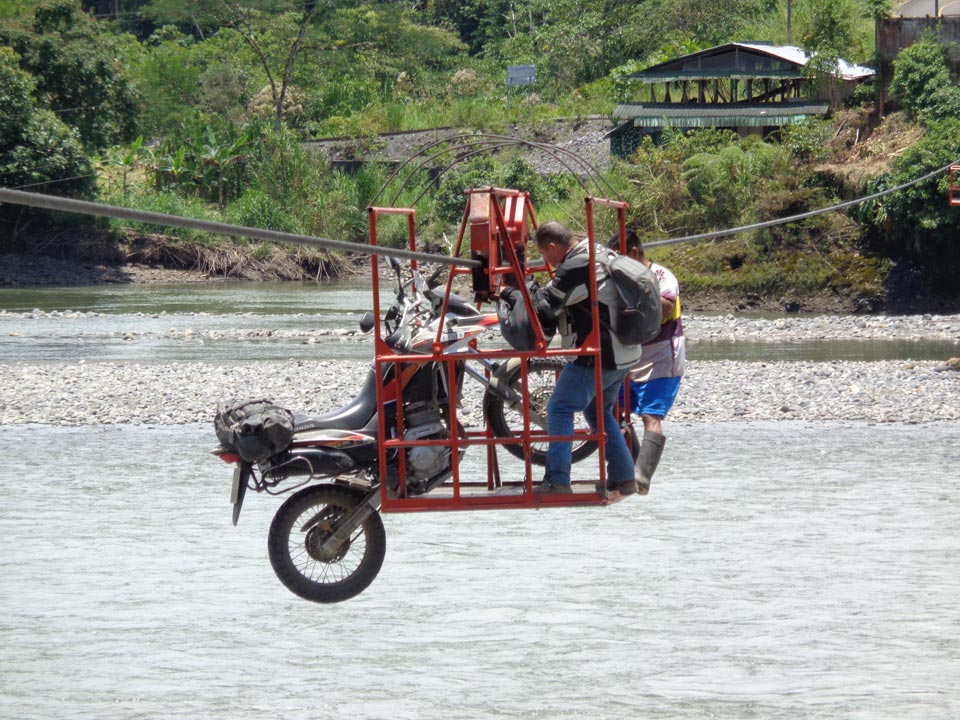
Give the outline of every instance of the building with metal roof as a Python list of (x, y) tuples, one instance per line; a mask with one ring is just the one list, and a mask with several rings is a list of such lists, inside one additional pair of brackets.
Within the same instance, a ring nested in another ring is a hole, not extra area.
[(620, 104), (614, 112), (614, 119), (621, 122), (610, 134), (612, 153), (625, 157), (634, 151), (645, 135), (657, 141), (664, 127), (687, 128), (711, 127), (731, 129), (743, 134), (769, 134), (784, 126), (809, 117), (824, 115), (865, 80), (874, 77), (873, 69), (839, 61), (833, 82), (816, 84), (804, 69), (811, 58), (802, 48), (751, 43), (729, 43), (658, 64), (629, 76), (646, 86), (640, 93), (648, 96), (647, 101)]

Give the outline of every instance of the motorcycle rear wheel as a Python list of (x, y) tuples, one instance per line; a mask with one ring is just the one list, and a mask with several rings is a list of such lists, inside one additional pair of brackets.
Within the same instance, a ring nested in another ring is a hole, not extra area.
[(317, 485), (298, 491), (282, 504), (272, 521), (268, 537), (268, 551), (271, 564), (277, 576), (286, 587), (301, 598), (320, 603), (334, 603), (352, 598), (368, 587), (377, 575), (382, 565), (386, 549), (385, 531), (379, 512), (373, 512), (340, 547), (324, 555), (320, 545), (330, 533), (333, 524), (356, 507), (365, 495), (359, 490), (329, 485)]
[[(531, 358), (528, 362), (528, 394), (531, 411), (545, 418), (547, 405), (556, 383), (556, 377), (566, 362), (560, 358)], [(504, 400), (489, 390), (485, 396), (484, 407), (489, 426), (496, 437), (505, 438), (521, 437), (523, 422), (521, 414), (505, 405)], [(596, 442), (590, 439), (572, 443), (572, 462), (576, 463), (591, 455), (597, 448)], [(531, 463), (542, 466), (546, 463), (547, 442), (531, 442)], [(519, 394), (522, 393), (521, 366), (517, 365), (505, 376), (511, 389)], [(510, 443), (502, 446), (511, 454), (522, 460), (524, 456), (522, 443)], [(578, 430), (589, 429), (582, 415), (578, 414), (576, 421)]]

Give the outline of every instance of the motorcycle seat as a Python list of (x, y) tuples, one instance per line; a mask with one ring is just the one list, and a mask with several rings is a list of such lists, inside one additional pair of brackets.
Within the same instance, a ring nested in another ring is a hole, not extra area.
[(363, 430), (375, 415), (377, 409), (376, 386), (376, 376), (374, 370), (370, 368), (363, 386), (358, 394), (346, 405), (338, 409), (319, 415), (314, 416), (303, 414), (294, 414), (294, 433), (323, 429)]

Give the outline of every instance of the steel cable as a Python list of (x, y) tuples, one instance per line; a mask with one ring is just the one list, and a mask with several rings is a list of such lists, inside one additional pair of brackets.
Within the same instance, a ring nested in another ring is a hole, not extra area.
[(262, 241), (310, 246), (342, 251), (467, 267), (479, 267), (481, 262), (473, 260), (378, 246), (361, 245), (349, 242), (230, 224), (171, 215), (29, 192), (0, 188), (0, 202), (5, 202), (56, 211), (114, 218), (149, 224), (182, 228), (228, 236), (245, 237)]
[[(394, 170), (372, 200), (373, 203), (386, 191), (388, 186), (411, 163), (421, 157), (426, 158), (409, 171), (395, 194), (392, 202), (396, 202), (401, 192), (417, 171), (434, 159), (450, 152), (454, 152), (474, 146), (491, 145), (491, 150), (512, 145), (518, 145), (537, 149), (547, 154), (573, 176), (586, 192), (586, 187), (576, 172), (565, 162), (564, 157), (580, 165), (584, 174), (602, 191), (604, 184), (611, 193), (616, 192), (602, 175), (587, 161), (572, 151), (554, 145), (525, 140), (515, 137), (481, 133), (464, 133), (451, 135), (423, 146)], [(438, 176), (444, 173), (456, 164), (479, 153), (475, 152), (456, 159), (442, 170)], [(451, 142), (455, 143), (433, 153), (433, 149)]]
[[(50, 210), (120, 219), (149, 224), (182, 228), (228, 236), (245, 237), (262, 241), (310, 246), (341, 251), (432, 262), (454, 266), (479, 267), (480, 262), (469, 259), (377, 246), (361, 245), (349, 242), (177, 216), (4, 188), (0, 188), (0, 203), (5, 202)], [(960, 162), (958, 160), (912, 180), (873, 194), (819, 209), (777, 219), (721, 230), (644, 243), (647, 248), (697, 242), (798, 221), (873, 200), (910, 187), (947, 171)], [(538, 143), (522, 143), (534, 146)]]
[(904, 189), (947, 171), (953, 166), (959, 164), (958, 160), (915, 179), (894, 187), (863, 197), (854, 200), (842, 202), (831, 206), (786, 217), (733, 228), (651, 242), (643, 242), (644, 248), (666, 246), (685, 243), (692, 243), (758, 229), (794, 222), (826, 213), (867, 202)]

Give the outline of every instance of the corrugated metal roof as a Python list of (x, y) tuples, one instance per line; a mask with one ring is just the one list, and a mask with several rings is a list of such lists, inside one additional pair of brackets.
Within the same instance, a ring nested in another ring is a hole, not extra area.
[(614, 112), (614, 117), (632, 121), (634, 127), (660, 127), (668, 124), (677, 127), (712, 127), (785, 125), (809, 117), (826, 114), (829, 106), (825, 103), (765, 103), (716, 106), (710, 105), (632, 104), (619, 105)]
[[(773, 46), (745, 43), (732, 43), (737, 46), (755, 50), (759, 52), (764, 52), (769, 55), (805, 66), (810, 58), (804, 49), (794, 46)], [(876, 72), (869, 67), (852, 64), (839, 58), (838, 63), (838, 70), (840, 78), (846, 80), (855, 80), (873, 76)]]
[(675, 70), (645, 71), (641, 74), (632, 75), (647, 82), (659, 82), (690, 81), (722, 79), (756, 80), (761, 78), (765, 79), (786, 80), (802, 79), (805, 77), (802, 71), (798, 68), (789, 70), (764, 70), (761, 74), (757, 72), (747, 72), (740, 70), (717, 70), (713, 69), (679, 72)]
[(689, 128), (724, 127), (768, 127), (788, 125), (806, 119), (808, 115), (798, 114), (800, 115), (783, 115), (755, 116), (750, 115), (717, 117), (689, 116), (679, 117), (675, 116), (647, 117), (639, 117), (634, 119), (633, 123), (634, 127), (663, 127), (667, 126)]
[(640, 117), (666, 115), (680, 117), (696, 116), (709, 117), (723, 117), (735, 115), (761, 116), (772, 115), (822, 114), (828, 111), (828, 103), (805, 102), (803, 103), (745, 103), (730, 105), (694, 104), (644, 103), (618, 105), (614, 112), (614, 117), (625, 119)]
[[(715, 77), (731, 77), (730, 73), (736, 70), (707, 69), (687, 70), (681, 73), (677, 70), (694, 59), (711, 57), (740, 49), (774, 58), (788, 63), (799, 69), (807, 64), (809, 57), (803, 49), (795, 46), (779, 46), (749, 43), (728, 43), (684, 56), (653, 66), (630, 76), (635, 78), (656, 81), (679, 79), (707, 79)], [(871, 68), (855, 65), (840, 59), (837, 75), (844, 80), (857, 80), (873, 76), (875, 72)], [(763, 75), (749, 74), (741, 77), (763, 77)], [(785, 70), (774, 71), (782, 74)], [(772, 78), (778, 75), (767, 75)]]

